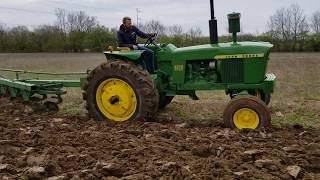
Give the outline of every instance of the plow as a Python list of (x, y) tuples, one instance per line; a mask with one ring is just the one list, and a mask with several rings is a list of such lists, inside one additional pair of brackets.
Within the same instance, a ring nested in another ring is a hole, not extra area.
[[(36, 72), (32, 71), (18, 70), (6, 69), (0, 68), (0, 72), (8, 74), (11, 77), (15, 76), (15, 79), (9, 79), (2, 76), (0, 78), (0, 96), (12, 99), (18, 100), (23, 103), (27, 103), (35, 101), (40, 103), (45, 106), (48, 111), (58, 111), (59, 109), (58, 105), (63, 102), (62, 96), (68, 92), (64, 88), (78, 88), (82, 87), (83, 81), (82, 77), (86, 77), (88, 73), (84, 72), (55, 73), (51, 72)], [(40, 75), (44, 75), (48, 77), (57, 77), (57, 76), (65, 78), (69, 76), (75, 76), (80, 77), (79, 80), (41, 80), (37, 78), (29, 78), (29, 76), (38, 76)], [(20, 78), (23, 74), (24, 78)]]
[[(56, 73), (42, 72), (35, 72), (20, 70), (0, 69), (0, 72), (15, 73), (16, 77), (12, 79), (0, 77), (0, 95), (13, 99), (18, 99), (24, 103), (35, 101), (39, 101), (48, 109), (58, 110), (58, 104), (62, 103), (63, 95), (67, 93), (65, 88), (81, 88), (83, 92), (83, 98), (86, 103), (86, 108), (90, 117), (99, 121), (120, 122), (135, 121), (147, 121), (153, 119), (159, 109), (163, 109), (172, 102), (175, 96), (186, 95), (194, 100), (198, 100), (197, 91), (206, 91), (223, 90), (231, 99), (222, 116), (226, 127), (242, 129), (256, 129), (270, 127), (271, 117), (268, 106), (275, 86), (276, 75), (266, 73), (269, 59), (270, 49), (274, 46), (267, 42), (238, 42), (237, 35), (240, 31), (240, 13), (232, 13), (228, 15), (229, 31), (232, 35), (232, 42), (224, 43), (218, 43), (218, 36), (217, 21), (214, 14), (214, 2), (210, 0), (211, 17), (209, 21), (210, 33), (210, 44), (179, 48), (172, 44), (162, 44), (156, 43), (157, 37), (150, 37), (143, 46), (153, 50), (155, 54), (156, 64), (155, 70), (141, 67), (142, 63), (150, 63), (144, 54), (144, 50), (132, 50), (124, 48), (119, 48), (115, 52), (111, 46), (104, 54), (108, 60), (91, 71), (85, 72)], [(61, 75), (65, 79), (69, 76), (76, 76), (78, 80), (48, 80), (20, 78), (20, 74), (43, 75), (56, 77)]]

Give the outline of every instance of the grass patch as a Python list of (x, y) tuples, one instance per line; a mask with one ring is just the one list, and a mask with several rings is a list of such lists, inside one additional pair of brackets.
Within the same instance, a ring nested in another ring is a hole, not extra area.
[(319, 124), (319, 118), (317, 114), (315, 113), (302, 108), (301, 108), (297, 110), (297, 111), (286, 114), (282, 117), (273, 117), (273, 119), (272, 120), (274, 125), (301, 125), (305, 128), (309, 128), (313, 127), (317, 124)]
[(84, 111), (83, 106), (84, 106), (82, 103), (77, 106), (73, 104), (64, 104), (61, 108), (59, 113), (62, 115), (71, 116), (80, 116), (84, 115)]
[(316, 101), (320, 101), (320, 95), (316, 95), (310, 96), (312, 95), (307, 95), (303, 98), (306, 100)]

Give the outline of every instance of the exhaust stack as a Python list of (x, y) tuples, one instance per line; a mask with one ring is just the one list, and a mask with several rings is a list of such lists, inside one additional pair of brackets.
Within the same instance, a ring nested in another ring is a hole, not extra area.
[(211, 20), (209, 20), (209, 25), (210, 39), (210, 43), (213, 44), (217, 44), (218, 42), (218, 33), (217, 20), (215, 16), (214, 9), (214, 0), (210, 0), (211, 16)]

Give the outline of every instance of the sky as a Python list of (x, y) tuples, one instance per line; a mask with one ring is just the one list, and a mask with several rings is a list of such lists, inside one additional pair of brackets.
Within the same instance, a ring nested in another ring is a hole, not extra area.
[[(136, 9), (139, 8), (141, 12), (139, 14), (141, 23), (154, 19), (158, 20), (162, 23), (168, 26), (177, 24), (182, 26), (185, 30), (194, 27), (198, 27), (202, 29), (204, 35), (208, 35), (208, 21), (210, 17), (210, 11), (209, 0), (67, 0), (0, 0), (0, 23), (3, 23), (10, 27), (17, 25), (26, 25), (33, 29), (36, 25), (43, 24), (53, 24), (56, 18), (54, 14), (55, 8), (62, 8), (71, 11), (77, 11), (81, 10), (86, 11), (89, 15), (97, 17), (99, 23), (108, 27), (118, 27), (121, 23), (122, 16), (131, 16), (136, 22)], [(266, 31), (268, 22), (271, 15), (275, 13), (278, 8), (287, 7), (291, 4), (298, 3), (304, 10), (305, 14), (310, 17), (314, 11), (320, 10), (320, 0), (215, 0), (215, 12), (218, 20), (219, 34), (227, 34), (227, 29), (228, 25), (227, 18), (227, 14), (233, 12), (241, 12), (241, 17), (242, 33), (252, 33), (257, 34)]]

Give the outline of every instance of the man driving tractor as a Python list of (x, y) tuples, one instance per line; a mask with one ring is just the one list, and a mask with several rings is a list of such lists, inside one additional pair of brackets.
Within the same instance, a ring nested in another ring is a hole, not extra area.
[(154, 53), (151, 49), (147, 48), (144, 46), (139, 46), (137, 43), (137, 36), (142, 37), (140, 38), (148, 39), (152, 38), (156, 36), (156, 33), (154, 33), (148, 34), (141, 31), (135, 26), (132, 25), (132, 22), (130, 17), (124, 17), (123, 20), (123, 24), (121, 25), (119, 30), (117, 34), (117, 38), (119, 47), (126, 47), (131, 49), (132, 50), (143, 50), (144, 52), (143, 54), (145, 58), (146, 62), (141, 62), (141, 64), (143, 68), (148, 70), (150, 73), (154, 73), (155, 69), (155, 62)]

